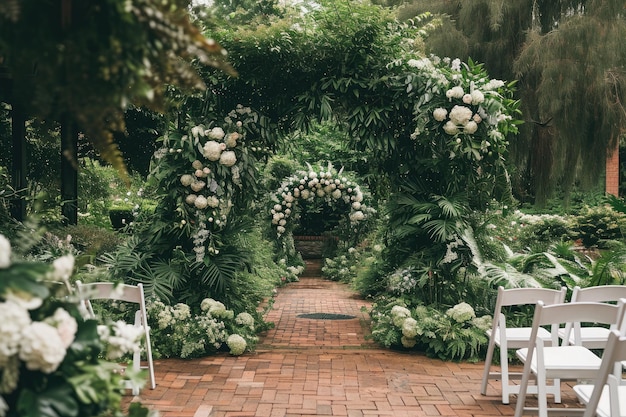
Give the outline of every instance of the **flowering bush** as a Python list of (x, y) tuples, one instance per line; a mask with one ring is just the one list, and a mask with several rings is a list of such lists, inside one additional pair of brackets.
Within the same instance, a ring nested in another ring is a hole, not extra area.
[(351, 282), (356, 274), (356, 266), (360, 258), (360, 253), (355, 247), (349, 247), (345, 252), (339, 254), (333, 258), (324, 258), (324, 264), (322, 268), (322, 272), (325, 277), (334, 281)]
[(198, 313), (194, 314), (189, 306), (183, 303), (178, 303), (172, 306), (157, 300), (150, 300), (147, 305), (149, 322), (152, 331), (151, 336), (154, 347), (153, 354), (158, 357), (172, 357), (189, 358), (202, 357), (220, 350), (226, 344), (233, 355), (241, 355), (247, 350), (251, 350), (259, 339), (256, 335), (257, 328), (254, 317), (246, 311), (235, 315), (234, 311), (227, 309), (224, 304), (211, 298), (204, 298), (200, 304)]
[(457, 360), (478, 361), (482, 356), (482, 351), (488, 340), (484, 332), (491, 327), (491, 316), (476, 317), (474, 310), (468, 303), (460, 303), (443, 312), (435, 308), (421, 305), (414, 307), (410, 307), (401, 299), (389, 299), (382, 297), (373, 306), (370, 314), (372, 318), (372, 338), (383, 346), (410, 349), (417, 349), (424, 352), (430, 356), (437, 357), (443, 360)]
[[(131, 378), (138, 383), (142, 381), (129, 369), (123, 373), (118, 372), (120, 367), (107, 359), (116, 359), (139, 348), (138, 342), (141, 335), (136, 332), (134, 327), (120, 323), (98, 326), (96, 321), (83, 318), (78, 307), (78, 301), (68, 292), (70, 276), (73, 272), (74, 258), (69, 255), (56, 259), (52, 264), (30, 261), (14, 261), (10, 243), (4, 236), (0, 236), (0, 355), (0, 416), (39, 416), (62, 417), (114, 415), (119, 416), (123, 415), (120, 409), (124, 380)], [(147, 411), (137, 404), (131, 408), (130, 415), (146, 415)]]

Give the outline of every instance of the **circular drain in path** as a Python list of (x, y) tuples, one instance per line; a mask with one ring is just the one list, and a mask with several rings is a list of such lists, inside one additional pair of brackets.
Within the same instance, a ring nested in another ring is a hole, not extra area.
[(306, 313), (304, 314), (299, 314), (296, 318), (302, 318), (322, 320), (345, 320), (357, 318), (355, 316), (342, 314), (324, 313)]

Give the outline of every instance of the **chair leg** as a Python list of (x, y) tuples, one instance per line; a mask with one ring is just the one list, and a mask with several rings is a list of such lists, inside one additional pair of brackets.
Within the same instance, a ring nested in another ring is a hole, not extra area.
[(485, 362), (481, 386), (481, 394), (486, 396), (487, 392), (488, 381), (490, 376), (490, 371), (492, 363), (495, 344), (490, 341), (486, 355)]
[(500, 351), (501, 371), (502, 401), (503, 404), (509, 404), (510, 400), (510, 395), (513, 391), (510, 386), (509, 374), (508, 359), (508, 351), (501, 348)]

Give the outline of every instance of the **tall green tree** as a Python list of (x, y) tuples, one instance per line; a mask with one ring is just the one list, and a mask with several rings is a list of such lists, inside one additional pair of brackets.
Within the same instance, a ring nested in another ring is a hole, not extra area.
[(555, 0), (545, 1), (515, 0), (509, 1), (479, 0), (470, 2), (431, 0), (416, 2), (401, 9), (400, 14), (405, 19), (427, 10), (448, 16), (441, 28), (426, 41), (428, 49), (438, 54), (465, 59), (469, 57), (485, 63), (491, 75), (509, 80), (517, 79), (525, 122), (521, 136), (511, 145), (512, 157), (516, 167), (515, 178), (517, 197), (531, 199), (541, 206), (557, 187), (561, 188), (567, 197), (573, 185), (592, 186), (603, 176), (606, 156), (613, 151), (626, 125), (626, 109), (624, 105), (626, 46), (622, 41), (626, 36), (625, 2), (621, 0)]

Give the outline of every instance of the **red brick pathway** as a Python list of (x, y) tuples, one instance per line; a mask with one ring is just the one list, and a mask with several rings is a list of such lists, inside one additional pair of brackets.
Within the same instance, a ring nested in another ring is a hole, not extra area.
[[(369, 304), (359, 298), (345, 285), (304, 275), (298, 283), (292, 283), (278, 290), (273, 310), (268, 313), (267, 320), (275, 323), (275, 328), (263, 335), (255, 352), (236, 357), (225, 354), (192, 360), (157, 360), (155, 364), (157, 383), (156, 390), (144, 389), (138, 398), (127, 397), (128, 401), (139, 401), (151, 408), (160, 410), (162, 417), (268, 417), (343, 416), (355, 417), (378, 416), (400, 417), (441, 416), (501, 416), (514, 414), (514, 400), (507, 406), (501, 404), (497, 383), (493, 380), (488, 397), (479, 394), (483, 364), (453, 363), (430, 359), (416, 353), (404, 353), (381, 349), (365, 338), (368, 316), (360, 308)], [(295, 317), (300, 314), (320, 312), (353, 315), (353, 320), (316, 320)]]

